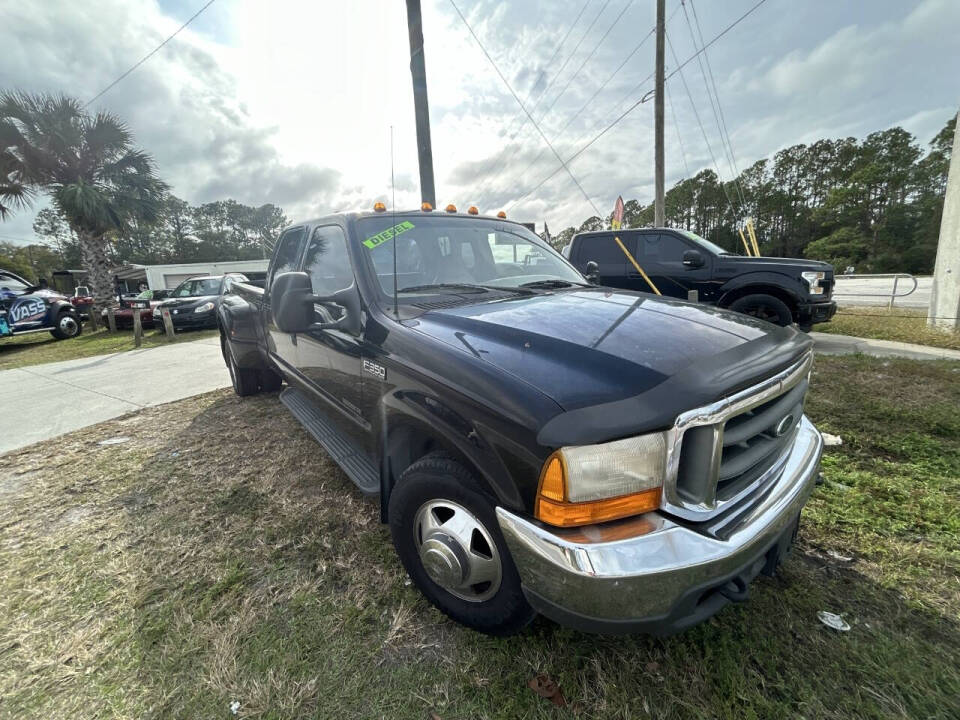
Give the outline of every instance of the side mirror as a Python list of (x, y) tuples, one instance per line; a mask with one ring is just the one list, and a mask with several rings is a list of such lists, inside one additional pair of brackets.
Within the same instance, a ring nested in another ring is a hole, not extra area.
[[(275, 278), (271, 287), (271, 307), (275, 323), (282, 332), (293, 333), (317, 330), (340, 329), (355, 335), (359, 334), (361, 327), (360, 318), (361, 314), (360, 297), (355, 283), (345, 289), (328, 296), (314, 295), (309, 274), (302, 272), (281, 273)], [(314, 322), (314, 304), (341, 306), (343, 314), (337, 321), (322, 323)]]
[(587, 280), (592, 284), (599, 284), (599, 267), (597, 263), (591, 260), (586, 263), (585, 268), (585, 272), (584, 274)]
[(274, 321), (281, 331), (287, 333), (306, 332), (313, 320), (313, 303), (308, 299), (312, 297), (312, 285), (308, 274), (303, 272), (287, 272), (275, 277), (271, 286), (270, 293), (271, 309)]
[(701, 253), (697, 250), (688, 250), (683, 253), (682, 259), (682, 263), (685, 267), (692, 268), (698, 268), (703, 266), (705, 262)]

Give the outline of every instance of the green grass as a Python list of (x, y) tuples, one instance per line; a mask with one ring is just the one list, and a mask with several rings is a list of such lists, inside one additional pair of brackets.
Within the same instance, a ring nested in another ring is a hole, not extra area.
[[(92, 333), (86, 325), (81, 336), (66, 340), (56, 340), (48, 333), (32, 333), (11, 338), (0, 339), (0, 370), (125, 351), (135, 349), (132, 329), (120, 330), (111, 334), (106, 328)], [(141, 347), (153, 347), (175, 342), (191, 341), (216, 336), (217, 330), (186, 331), (178, 333), (173, 341), (168, 341), (162, 330), (157, 331), (150, 329), (144, 331)]]
[(817, 324), (813, 329), (820, 332), (919, 344), (943, 348), (960, 350), (960, 332), (944, 332), (927, 328), (926, 311), (900, 308), (854, 307), (841, 307), (830, 322)]
[[(0, 718), (231, 718), (230, 702), (240, 702), (239, 717), (260, 718), (537, 718), (957, 718), (960, 712), (960, 364), (835, 357), (818, 359), (807, 411), (822, 429), (842, 436), (844, 444), (826, 452), (824, 477), (803, 515), (798, 545), (776, 578), (756, 581), (748, 603), (728, 607), (708, 622), (670, 639), (588, 636), (539, 619), (522, 635), (508, 639), (487, 638), (449, 622), (408, 583), (372, 500), (363, 498), (271, 395), (240, 400), (222, 391), (148, 410), (4, 456), (0, 465)], [(557, 681), (569, 706), (557, 709), (527, 686), (538, 673)], [(840, 634), (818, 623), (817, 610), (840, 612), (853, 628)], [(96, 440), (117, 435), (133, 437), (129, 443), (101, 447)]]

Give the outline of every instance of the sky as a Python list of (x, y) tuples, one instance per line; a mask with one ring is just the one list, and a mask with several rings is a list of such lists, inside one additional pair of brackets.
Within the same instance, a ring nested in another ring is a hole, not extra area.
[[(420, 196), (405, 4), (401, 1), (297, 2), (291, 0), (216, 0), (192, 24), (135, 71), (90, 106), (121, 116), (177, 196), (195, 204), (229, 198), (253, 205), (276, 203), (293, 222), (337, 211), (370, 209), (377, 199), (404, 209), (419, 205)], [(563, 169), (537, 188), (560, 164), (554, 152), (567, 158), (653, 89), (655, 3), (651, 0), (455, 1), (510, 87), (502, 81), (449, 0), (422, 0), (437, 204), (476, 205), (485, 213), (506, 209), (512, 219), (550, 224), (553, 232), (611, 210), (618, 194), (649, 204), (653, 194), (653, 93), (568, 165), (578, 184)], [(666, 185), (711, 166), (724, 179), (784, 147), (825, 137), (857, 137), (900, 124), (925, 146), (960, 106), (960, 0), (767, 0), (708, 49), (709, 72), (694, 59), (667, 82)], [(0, 88), (69, 94), (87, 102), (170, 35), (204, 4), (204, 0), (0, 0)], [(755, 5), (758, 0), (667, 0), (667, 74), (694, 53), (697, 22), (707, 42)], [(33, 242), (32, 221), (43, 200), (0, 224), (0, 241)], [(734, 158), (725, 151), (707, 92), (711, 70)], [(537, 122), (526, 121), (514, 92)], [(394, 181), (391, 188), (391, 127)]]

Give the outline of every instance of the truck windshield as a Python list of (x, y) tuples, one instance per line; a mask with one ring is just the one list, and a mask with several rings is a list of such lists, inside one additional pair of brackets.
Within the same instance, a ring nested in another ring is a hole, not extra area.
[(679, 229), (678, 231), (686, 237), (696, 243), (700, 245), (713, 254), (722, 255), (732, 255), (736, 254), (729, 251), (715, 244), (688, 230)]
[(219, 294), (221, 278), (206, 278), (204, 279), (188, 280), (183, 283), (173, 292), (172, 297), (178, 298), (189, 297), (196, 297), (214, 295)]
[(558, 288), (586, 285), (584, 277), (560, 255), (526, 228), (505, 223), (479, 219), (436, 216), (385, 216), (359, 219), (358, 230), (362, 245), (371, 260), (383, 292), (393, 297), (393, 262), (394, 244), (396, 251), (397, 285), (400, 295), (442, 292), (443, 286), (482, 289), (541, 287)]

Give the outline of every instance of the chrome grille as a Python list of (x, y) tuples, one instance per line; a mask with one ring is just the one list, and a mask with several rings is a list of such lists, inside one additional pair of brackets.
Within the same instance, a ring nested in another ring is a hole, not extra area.
[(663, 507), (667, 511), (691, 520), (708, 519), (757, 490), (773, 479), (789, 452), (801, 420), (813, 355), (808, 354), (788, 369), (757, 385), (711, 405), (681, 414), (670, 434), (666, 482), (664, 486)]

